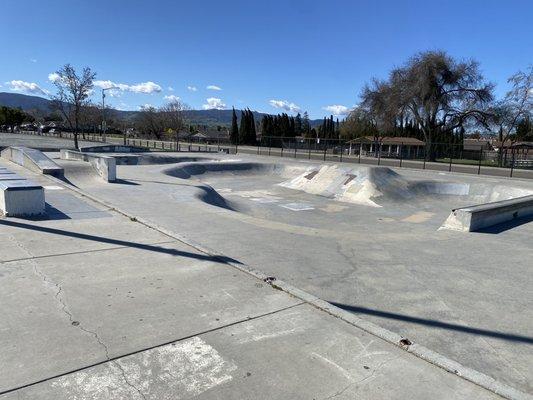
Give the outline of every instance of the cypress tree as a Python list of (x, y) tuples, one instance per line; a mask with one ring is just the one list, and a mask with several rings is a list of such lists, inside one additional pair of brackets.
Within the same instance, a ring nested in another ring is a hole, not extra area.
[(232, 144), (237, 144), (238, 142), (239, 136), (239, 132), (237, 122), (237, 116), (234, 108), (233, 107), (232, 120), (232, 124), (230, 134), (230, 140)]
[(242, 144), (246, 144), (247, 134), (248, 125), (247, 124), (247, 115), (246, 110), (241, 110), (241, 115), (239, 133), (239, 143)]

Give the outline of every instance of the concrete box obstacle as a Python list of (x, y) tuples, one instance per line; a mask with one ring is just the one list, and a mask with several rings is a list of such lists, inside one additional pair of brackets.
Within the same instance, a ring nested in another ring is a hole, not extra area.
[(0, 169), (0, 211), (7, 216), (21, 216), (19, 217), (34, 216), (44, 214), (45, 210), (45, 199), (43, 187), (21, 177), (4, 168)]
[(112, 157), (70, 150), (62, 149), (60, 153), (61, 159), (66, 160), (77, 160), (82, 161), (89, 162), (96, 172), (101, 176), (104, 181), (108, 182), (112, 182), (116, 181), (116, 160)]
[(467, 232), (476, 231), (498, 224), (511, 221), (520, 218), (528, 217), (533, 215), (533, 195), (532, 195), (512, 199), (454, 209), (449, 216), (440, 229), (447, 229)]
[(61, 177), (63, 176), (64, 172), (63, 168), (57, 164), (42, 152), (39, 150), (21, 146), (10, 146), (1, 151), (1, 157), (20, 165), (34, 172)]

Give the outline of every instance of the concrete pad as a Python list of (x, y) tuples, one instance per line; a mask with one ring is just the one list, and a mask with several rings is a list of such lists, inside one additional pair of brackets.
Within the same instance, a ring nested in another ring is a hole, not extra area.
[(324, 399), (333, 397), (343, 399), (368, 399), (385, 398), (408, 399), (494, 399), (499, 397), (427, 363), (417, 363), (415, 357), (351, 326), (308, 305), (302, 305), (290, 309), (137, 353), (47, 381), (9, 394), (5, 399), (106, 399), (111, 397), (118, 399), (192, 399), (250, 398), (259, 399)]
[(0, 378), (0, 391), (20, 386), (124, 354), (220, 327), (296, 304), (298, 301), (216, 261), (181, 244), (172, 244), (87, 252), (83, 254), (58, 255), (0, 264), (2, 319), (5, 323), (0, 340), (3, 350), (0, 355), (0, 365), (9, 366)]

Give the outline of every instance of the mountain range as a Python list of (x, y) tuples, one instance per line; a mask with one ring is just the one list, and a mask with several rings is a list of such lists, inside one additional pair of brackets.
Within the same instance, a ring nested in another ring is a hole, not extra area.
[[(8, 92), (0, 92), (0, 106), (5, 106), (13, 108), (19, 108), (26, 111), (36, 110), (45, 113), (50, 113), (51, 100), (42, 97)], [(188, 110), (184, 112), (185, 117), (189, 124), (207, 125), (209, 126), (218, 125), (227, 126), (231, 124), (232, 114), (232, 110), (226, 110), (210, 109), (208, 110)], [(136, 117), (139, 111), (124, 111), (115, 109), (114, 112), (118, 117), (130, 120)], [(253, 110), (254, 117), (256, 121), (260, 121), (265, 114)], [(310, 120), (311, 127), (322, 123), (322, 119)], [(240, 110), (236, 110), (239, 117), (240, 115)]]

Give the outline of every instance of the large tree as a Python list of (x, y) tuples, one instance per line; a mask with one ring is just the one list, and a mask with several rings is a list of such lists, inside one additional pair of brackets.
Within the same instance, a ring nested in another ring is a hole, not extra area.
[(525, 72), (520, 71), (511, 76), (508, 81), (512, 88), (506, 93), (504, 98), (496, 102), (490, 108), (490, 118), (486, 119), (485, 127), (493, 133), (497, 134), (500, 145), (498, 161), (500, 166), (503, 164), (503, 153), (504, 144), (509, 141), (512, 135), (516, 133), (519, 126), (524, 121), (529, 121), (533, 116), (533, 65)]
[(380, 131), (402, 124), (407, 119), (413, 121), (422, 132), (425, 140), (429, 158), (434, 159), (436, 155), (432, 146), (435, 136), (444, 137), (451, 134), (465, 124), (472, 121), (477, 122), (485, 121), (489, 114), (486, 112), (487, 105), (492, 99), (493, 85), (484, 81), (477, 62), (473, 60), (457, 61), (443, 51), (428, 51), (416, 54), (401, 67), (392, 70), (387, 80), (374, 80), (363, 89), (361, 106), (371, 115)]
[(78, 75), (74, 68), (69, 64), (65, 64), (61, 69), (56, 72), (56, 76), (54, 83), (57, 89), (57, 93), (52, 98), (52, 107), (61, 112), (74, 134), (74, 147), (79, 149), (78, 140), (82, 109), (89, 103), (89, 96), (93, 87), (93, 81), (96, 75), (89, 67), (83, 68), (81, 75)]

